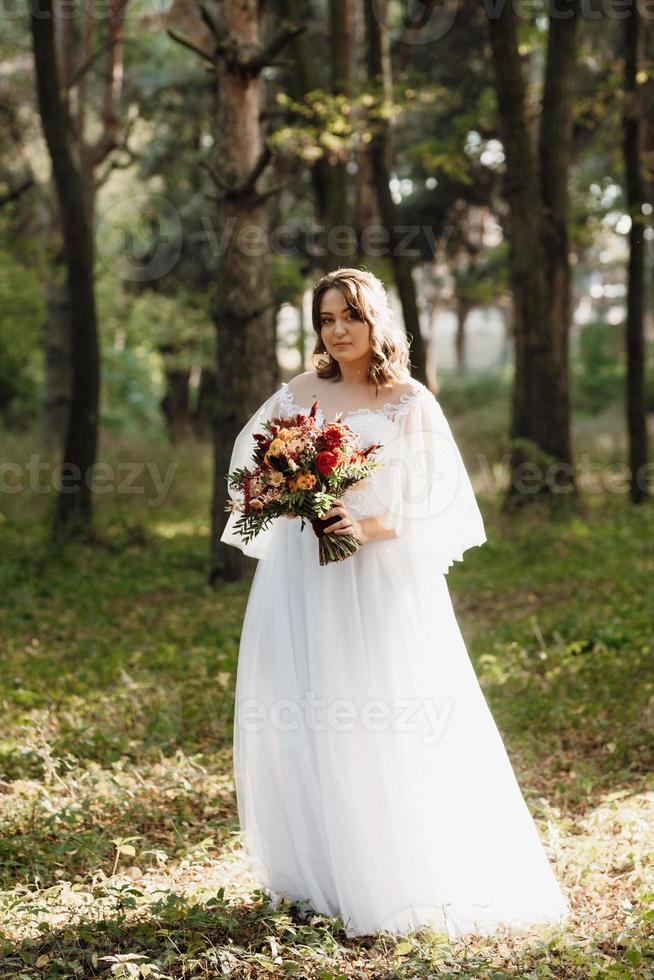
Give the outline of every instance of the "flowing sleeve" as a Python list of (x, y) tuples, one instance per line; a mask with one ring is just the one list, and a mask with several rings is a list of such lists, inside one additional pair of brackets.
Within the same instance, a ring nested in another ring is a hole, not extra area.
[[(279, 398), (281, 389), (277, 389), (257, 410), (243, 427), (236, 438), (232, 451), (229, 467), (230, 473), (239, 468), (251, 466), (253, 453), (256, 445), (253, 434), (263, 432), (263, 424), (269, 419), (280, 414)], [(274, 534), (277, 529), (275, 520), (246, 544), (243, 539), (233, 528), (240, 516), (238, 512), (230, 512), (220, 541), (231, 546), (239, 548), (246, 556), (258, 559), (265, 559), (269, 554)], [(234, 500), (243, 501), (243, 494), (239, 489), (230, 487), (225, 479), (225, 501), (230, 497)]]
[(487, 540), (483, 520), (466, 468), (443, 410), (431, 391), (425, 388), (412, 398), (399, 418), (396, 433), (384, 446), (379, 458), (386, 464), (378, 471), (380, 479), (376, 481), (377, 517), (384, 527), (394, 529), (396, 537), (388, 542), (391, 547), (399, 540), (405, 542), (415, 557), (424, 558), (431, 568), (447, 574), (454, 561), (462, 561), (464, 552), (469, 548), (481, 545)]

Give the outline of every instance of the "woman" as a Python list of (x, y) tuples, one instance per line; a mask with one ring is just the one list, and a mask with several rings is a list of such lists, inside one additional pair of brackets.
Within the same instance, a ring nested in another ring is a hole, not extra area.
[(282, 897), (324, 914), (341, 917), (349, 937), (384, 930), (404, 932), (430, 925), (454, 936), (566, 920), (568, 910), (474, 672), (451, 605), (445, 574), (466, 549), (486, 541), (484, 526), (467, 473), (440, 406), (428, 388), (410, 377), (406, 336), (394, 326), (383, 284), (369, 272), (344, 267), (321, 278), (313, 288), (314, 370), (299, 374), (268, 398), (238, 435), (229, 470), (250, 464), (253, 438), (267, 418), (308, 412), (318, 398), (318, 422), (340, 419), (358, 432), (363, 444), (382, 443), (374, 457), (384, 462), (362, 488), (350, 489), (327, 514), (338, 518), (328, 533), (356, 535), (362, 546), (353, 557), (321, 567), (317, 539), (309, 523), (279, 519), (247, 545), (234, 533), (232, 513), (221, 539), (258, 559), (241, 634), (236, 693), (234, 765), (241, 830), (253, 873), (276, 904)]

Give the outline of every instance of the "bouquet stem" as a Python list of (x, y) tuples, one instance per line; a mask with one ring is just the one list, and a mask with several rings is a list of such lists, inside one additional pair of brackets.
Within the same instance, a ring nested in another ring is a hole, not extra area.
[(354, 535), (328, 534), (329, 526), (340, 519), (339, 514), (328, 518), (311, 518), (311, 524), (319, 541), (319, 551), (320, 565), (325, 565), (332, 562), (344, 560), (357, 552), (360, 547), (360, 542)]

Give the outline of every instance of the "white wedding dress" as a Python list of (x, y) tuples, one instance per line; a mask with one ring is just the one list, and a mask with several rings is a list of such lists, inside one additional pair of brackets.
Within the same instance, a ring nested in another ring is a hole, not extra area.
[[(252, 872), (276, 904), (281, 897), (298, 901), (319, 913), (342, 917), (348, 937), (386, 930), (399, 934), (430, 925), (453, 938), (472, 932), (491, 934), (499, 925), (518, 929), (542, 923), (563, 924), (570, 914), (470, 661), (451, 603), (445, 573), (466, 549), (486, 541), (483, 522), (463, 462), (439, 404), (428, 388), (416, 381), (398, 404), (352, 412), (341, 418), (360, 434), (363, 444), (383, 443), (374, 457), (385, 462), (362, 489), (351, 489), (344, 498), (353, 517), (378, 516), (398, 537), (366, 544), (351, 558), (324, 566), (319, 565), (318, 540), (309, 522), (280, 518), (246, 546), (233, 530), (237, 515), (231, 513), (221, 540), (259, 559), (253, 578), (240, 641), (234, 733), (234, 770), (242, 837)], [(236, 439), (230, 469), (251, 464), (252, 438), (268, 417), (310, 411), (294, 403), (291, 388), (285, 383), (255, 413)]]

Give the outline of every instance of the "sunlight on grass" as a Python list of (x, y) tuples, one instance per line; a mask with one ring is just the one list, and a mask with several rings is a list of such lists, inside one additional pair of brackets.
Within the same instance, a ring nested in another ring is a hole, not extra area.
[(200, 524), (190, 521), (180, 521), (172, 522), (154, 521), (150, 526), (152, 534), (159, 537), (167, 539), (172, 539), (179, 535), (197, 535), (208, 538), (210, 531), (208, 524)]

